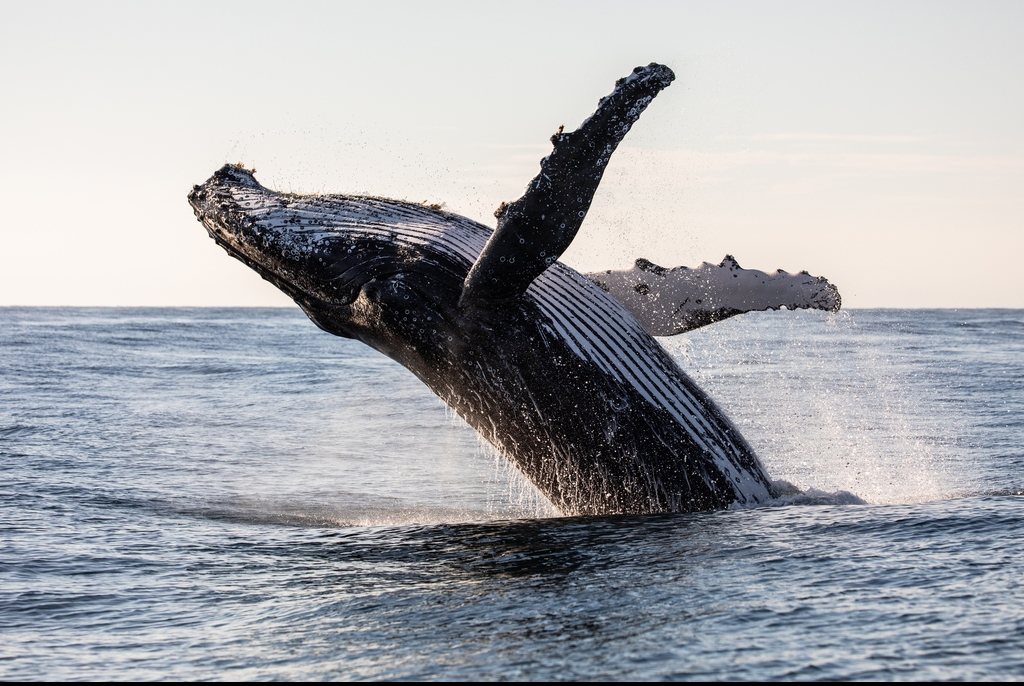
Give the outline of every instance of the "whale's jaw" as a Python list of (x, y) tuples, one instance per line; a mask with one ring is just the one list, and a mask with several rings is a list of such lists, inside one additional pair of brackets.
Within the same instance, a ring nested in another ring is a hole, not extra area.
[(348, 308), (356, 298), (363, 284), (373, 277), (357, 267), (362, 255), (339, 262), (338, 254), (349, 256), (356, 241), (344, 227), (325, 227), (296, 211), (288, 211), (293, 202), (304, 203), (308, 198), (270, 192), (256, 181), (253, 172), (239, 165), (226, 164), (204, 184), (194, 186), (188, 198), (198, 220), (203, 224), (211, 238), (230, 255), (248, 266), (292, 298), (318, 326), (336, 335), (351, 336), (344, 326), (348, 318)]
[(287, 228), (258, 226), (251, 211), (254, 207), (253, 196), (262, 196), (264, 190), (256, 180), (252, 172), (239, 165), (226, 164), (204, 184), (194, 186), (187, 198), (197, 218), (207, 230), (210, 237), (230, 255), (245, 264), (293, 298), (300, 299), (305, 295), (299, 285), (299, 276), (306, 260), (287, 259), (281, 247), (287, 240), (284, 235)]

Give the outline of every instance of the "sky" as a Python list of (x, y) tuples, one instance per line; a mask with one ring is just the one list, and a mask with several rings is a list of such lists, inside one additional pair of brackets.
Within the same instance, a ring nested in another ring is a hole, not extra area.
[(812, 272), (836, 283), (847, 307), (1024, 307), (1024, 2), (592, 2), (481, 3), (297, 2), (0, 2), (0, 305), (223, 306), (289, 305), (289, 299), (216, 246), (193, 216), (186, 194), (226, 162), (244, 162), (268, 188), (296, 192), (365, 194), (436, 203), (492, 226), (494, 208), (521, 195), (560, 124), (573, 130), (631, 68), (657, 60), (673, 68), (678, 80), (654, 100), (613, 157), (586, 221), (563, 261), (582, 271), (629, 267), (639, 256), (666, 267), (721, 261), (728, 252), (745, 268)]

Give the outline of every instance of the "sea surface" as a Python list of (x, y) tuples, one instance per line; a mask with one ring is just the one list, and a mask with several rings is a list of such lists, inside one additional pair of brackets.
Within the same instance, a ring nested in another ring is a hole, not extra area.
[(781, 311), (746, 315), (662, 342), (736, 422), (775, 479), (793, 484), (784, 498), (762, 507), (683, 515), (563, 518), (407, 371), (367, 347), (320, 332), (295, 309), (82, 309), (0, 308), (0, 679), (778, 679), (1024, 679), (1024, 310), (852, 310), (833, 315)]

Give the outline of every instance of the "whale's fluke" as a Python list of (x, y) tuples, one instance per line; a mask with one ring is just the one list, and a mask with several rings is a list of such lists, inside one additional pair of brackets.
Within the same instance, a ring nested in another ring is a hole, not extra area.
[(595, 113), (571, 133), (562, 133), (561, 127), (551, 139), (554, 149), (541, 163), (541, 171), (529, 184), (524, 195), (511, 204), (503, 204), (495, 213), (498, 219), (497, 227), (465, 279), (459, 305), (464, 308), (482, 307), (487, 308), (511, 301), (524, 293), (532, 281), (554, 262), (567, 248), (579, 230), (612, 153), (654, 97), (674, 80), (674, 73), (666, 66), (653, 63), (645, 67), (637, 67), (631, 75), (617, 81), (613, 92), (601, 100)]
[(823, 277), (816, 277), (804, 272), (792, 274), (779, 270), (774, 273), (743, 269), (730, 254), (718, 265), (704, 263), (696, 268), (679, 267), (667, 269), (640, 258), (630, 270), (589, 273), (584, 275), (621, 303), (652, 335), (665, 336), (677, 334), (746, 312), (781, 308), (838, 311), (842, 305), (838, 289)]

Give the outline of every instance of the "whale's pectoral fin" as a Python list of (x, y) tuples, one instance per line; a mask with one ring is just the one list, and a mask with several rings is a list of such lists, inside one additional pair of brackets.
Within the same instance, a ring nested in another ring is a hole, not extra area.
[(571, 133), (562, 133), (561, 128), (551, 139), (554, 147), (550, 155), (542, 160), (540, 173), (531, 181), (524, 195), (511, 204), (504, 204), (496, 211), (497, 227), (465, 279), (459, 306), (492, 308), (511, 301), (524, 293), (532, 281), (562, 254), (578, 232), (612, 153), (652, 99), (675, 78), (669, 67), (652, 63), (646, 67), (638, 67), (627, 77), (618, 81), (612, 93), (601, 100), (595, 113)]
[(681, 267), (666, 269), (639, 258), (632, 269), (621, 271), (609, 271), (585, 274), (588, 278), (619, 301), (653, 335), (667, 336), (685, 332), (745, 312), (781, 308), (793, 309), (804, 308), (838, 311), (841, 306), (841, 298), (837, 288), (822, 277), (812, 276), (805, 271), (794, 275), (780, 270), (772, 274), (759, 271), (742, 269), (730, 254), (717, 266), (706, 262), (696, 268)]

